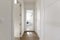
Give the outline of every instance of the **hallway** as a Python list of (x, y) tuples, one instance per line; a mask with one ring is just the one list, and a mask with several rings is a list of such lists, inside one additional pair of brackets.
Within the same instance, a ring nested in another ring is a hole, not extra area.
[[(39, 5), (38, 0), (19, 0), (21, 1), (17, 1), (20, 3), (15, 3), (13, 9), (13, 19), (14, 23), (13, 21), (14, 25), (14, 36), (15, 40), (40, 40), (40, 9), (38, 8), (41, 8), (37, 6), (39, 6), (38, 3)], [(39, 11), (38, 12), (38, 10), (39, 10)]]
[[(60, 0), (0, 0), (0, 40), (20, 40), (20, 37), (22, 37), (21, 40), (60, 40)], [(30, 18), (31, 20), (27, 20), (26, 21), (27, 17), (26, 19), (26, 14), (29, 14), (28, 17), (29, 15), (32, 17), (29, 17), (28, 18), (29, 19)], [(34, 12), (31, 11), (32, 9), (33, 11)], [(34, 19), (33, 20), (32, 22), (32, 19)], [(31, 15), (32, 14), (34, 15)]]
[(37, 32), (31, 31), (25, 31), (23, 35), (20, 39), (23, 40), (39, 40), (39, 38), (37, 34), (35, 33)]

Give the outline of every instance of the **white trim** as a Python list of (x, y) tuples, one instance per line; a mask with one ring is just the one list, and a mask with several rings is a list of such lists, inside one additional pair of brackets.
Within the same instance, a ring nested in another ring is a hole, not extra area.
[(40, 35), (40, 40), (44, 40), (45, 39), (45, 35), (43, 34), (45, 34), (44, 27), (45, 29), (44, 24), (45, 26), (44, 21), (45, 17), (44, 19), (45, 14), (44, 11), (45, 10), (44, 5), (44, 0), (41, 0), (41, 6), (40, 4), (41, 8), (41, 13), (40, 16), (41, 14), (40, 20), (41, 18), (40, 24), (41, 26), (40, 30), (41, 28)]

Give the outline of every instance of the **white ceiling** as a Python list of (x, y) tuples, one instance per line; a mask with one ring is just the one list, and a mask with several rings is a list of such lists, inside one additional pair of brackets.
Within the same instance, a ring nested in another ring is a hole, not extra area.
[(30, 3), (35, 2), (35, 0), (24, 0), (25, 3), (28, 3), (26, 2)]

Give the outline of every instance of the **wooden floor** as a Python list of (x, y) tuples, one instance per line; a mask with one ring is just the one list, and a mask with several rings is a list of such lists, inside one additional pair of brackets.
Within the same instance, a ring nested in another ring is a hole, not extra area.
[(15, 37), (15, 40), (20, 40), (20, 37)]
[(39, 40), (39, 38), (36, 33), (37, 32), (31, 31), (27, 32), (26, 30), (23, 35), (20, 39), (21, 40)]

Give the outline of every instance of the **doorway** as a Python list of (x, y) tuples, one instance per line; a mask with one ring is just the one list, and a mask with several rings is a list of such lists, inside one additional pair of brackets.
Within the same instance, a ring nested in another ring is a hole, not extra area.
[(39, 38), (36, 32), (35, 32), (34, 19), (35, 15), (34, 14), (34, 10), (25, 10), (25, 23), (23, 36), (19, 39), (22, 40), (39, 40)]
[(34, 31), (34, 19), (32, 18), (34, 18), (33, 14), (34, 16), (34, 10), (25, 10), (25, 24), (24, 31)]
[[(24, 6), (24, 32), (21, 38), (21, 40), (39, 40), (39, 37), (37, 33), (35, 27), (36, 29), (35, 23), (37, 25), (35, 21), (35, 20), (37, 17), (35, 15), (35, 3), (25, 3)], [(36, 18), (35, 19), (35, 17), (36, 17)]]
[[(21, 40), (23, 39), (25, 40), (24, 38), (29, 38), (28, 40), (36, 38), (36, 39), (39, 39), (38, 34), (37, 34), (38, 32), (36, 32), (37, 30), (36, 30), (37, 29), (35, 25), (36, 23), (35, 23), (35, 3), (28, 3), (28, 4), (25, 4), (23, 5), (23, 3), (21, 3), (21, 6), (20, 3), (16, 4), (17, 7), (15, 7), (15, 9), (14, 9), (15, 11), (14, 11), (15, 18), (14, 18), (14, 24), (15, 24), (15, 26), (14, 27), (17, 27), (17, 29), (16, 29), (14, 34), (18, 34), (16, 35), (16, 39), (15, 40), (20, 40), (21, 37)], [(26, 37), (28, 35), (28, 37)], [(26, 7), (24, 8), (24, 7)], [(16, 26), (16, 25), (18, 25)], [(16, 13), (16, 14), (15, 14)], [(16, 19), (15, 18), (16, 18)], [(16, 23), (16, 24), (15, 23)], [(35, 28), (36, 28), (36, 29)], [(29, 36), (30, 35), (30, 36)], [(14, 36), (15, 37), (15, 36)]]

